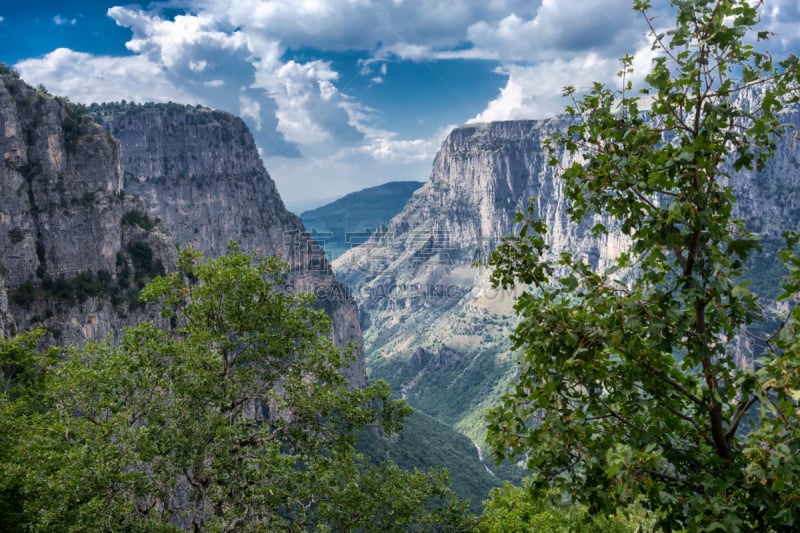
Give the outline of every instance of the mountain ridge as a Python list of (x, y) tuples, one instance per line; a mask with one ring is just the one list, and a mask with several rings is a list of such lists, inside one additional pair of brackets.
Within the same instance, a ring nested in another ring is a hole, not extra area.
[[(531, 198), (535, 216), (547, 223), (546, 243), (555, 257), (562, 249), (580, 253), (595, 269), (611, 266), (616, 256), (628, 246), (628, 237), (616, 231), (614, 222), (594, 214), (574, 225), (565, 213), (568, 202), (557, 174), (575, 162), (563, 149), (554, 153), (558, 164), (550, 167), (545, 141), (554, 131), (565, 131), (572, 120), (564, 115), (541, 120), (526, 120), (464, 125), (448, 134), (434, 160), (430, 178), (381, 234), (372, 236), (366, 244), (348, 251), (333, 263), (335, 272), (354, 292), (361, 310), (369, 375), (385, 379), (397, 390), (402, 390), (410, 404), (440, 418), (482, 443), (482, 410), (489, 405), (515, 373), (508, 337), (516, 321), (512, 303), (522, 287), (502, 292), (491, 287), (488, 270), (483, 264), (504, 234), (514, 231), (516, 212), (525, 212)], [(744, 171), (732, 174), (730, 184), (740, 199), (735, 212), (746, 219), (751, 230), (762, 233), (766, 239), (777, 239), (783, 229), (797, 229), (800, 221), (800, 164), (791, 132), (778, 140), (776, 153), (763, 172)], [(800, 106), (794, 105), (781, 116), (796, 131), (800, 125)], [(598, 222), (612, 230), (596, 238), (590, 229)]]
[(325, 249), (334, 260), (347, 250), (364, 242), (369, 235), (388, 223), (401, 210), (413, 193), (422, 186), (425, 182), (411, 181), (394, 181), (352, 192), (325, 205), (303, 212), (300, 216), (307, 229), (324, 244)]
[[(92, 106), (105, 128), (88, 116), (86, 108), (32, 87), (11, 72), (0, 74), (0, 150), (5, 164), (0, 167), (0, 249), (5, 250), (0, 262), (10, 315), (20, 331), (39, 325), (47, 327), (49, 343), (76, 344), (118, 335), (124, 326), (159, 317), (136, 301), (137, 290), (153, 277), (177, 267), (177, 245), (192, 245), (210, 258), (224, 254), (230, 241), (239, 241), (243, 250), (279, 255), (290, 264), (292, 289), (319, 295), (319, 303), (333, 319), (333, 337), (339, 346), (355, 345), (355, 359), (345, 372), (353, 388), (366, 384), (360, 327), (356, 303), (338, 282), (297, 216), (287, 211), (257, 152), (252, 136), (242, 120), (226, 113), (176, 104), (116, 104)], [(9, 320), (3, 328), (11, 332)]]

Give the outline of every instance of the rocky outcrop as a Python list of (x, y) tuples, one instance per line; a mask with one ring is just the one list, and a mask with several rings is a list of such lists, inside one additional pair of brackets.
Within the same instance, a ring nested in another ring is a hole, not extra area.
[(263, 255), (286, 255), (285, 232), (304, 230), (299, 218), (286, 210), (273, 182), (264, 168), (252, 136), (243, 121), (233, 115), (200, 107), (185, 106), (176, 104), (126, 105), (110, 105), (90, 107), (94, 115), (100, 118), (106, 128), (120, 143), (125, 192), (143, 197), (149, 214), (159, 217), (177, 242), (184, 246), (191, 246), (210, 257), (218, 257), (226, 252), (229, 241), (236, 240), (242, 248)]
[(37, 325), (46, 326), (52, 342), (77, 343), (103, 338), (153, 315), (135, 300), (137, 289), (155, 275), (171, 270), (177, 264), (177, 246), (192, 246), (212, 258), (224, 254), (230, 241), (237, 241), (242, 248), (263, 255), (280, 255), (290, 262), (294, 288), (315, 293), (334, 320), (334, 337), (340, 345), (355, 345), (355, 361), (345, 371), (353, 387), (366, 384), (358, 311), (352, 296), (337, 283), (318, 245), (306, 234), (299, 218), (286, 210), (259, 157), (253, 138), (242, 121), (228, 114), (197, 107), (170, 104), (142, 106), (130, 105), (92, 106), (91, 110), (107, 127), (102, 127), (80, 107), (31, 87), (11, 73), (0, 74), (0, 184), (0, 265), (6, 292), (0, 287), (0, 321), (3, 335), (12, 331), (13, 321), (4, 320), (6, 308), (20, 330)]
[[(434, 160), (430, 180), (418, 191), (382, 234), (373, 235), (366, 243), (343, 254), (333, 265), (339, 277), (354, 291), (362, 312), (367, 356), (373, 377), (385, 378), (415, 406), (439, 408), (448, 401), (440, 388), (449, 389), (451, 398), (469, 398), (473, 406), (496, 396), (498, 375), (507, 377), (514, 369), (508, 364), (506, 339), (515, 319), (512, 307), (514, 294), (490, 289), (487, 271), (472, 264), (486, 258), (502, 237), (514, 230), (514, 212), (524, 211), (533, 197), (535, 215), (549, 226), (546, 241), (554, 255), (566, 250), (581, 254), (596, 267), (604, 267), (629, 245), (623, 234), (613, 232), (596, 239), (589, 229), (601, 219), (594, 217), (577, 224), (568, 220), (563, 185), (556, 174), (574, 162), (567, 153), (556, 154), (559, 166), (549, 166), (544, 141), (555, 132), (565, 130), (570, 122), (565, 116), (536, 121), (514, 121), (467, 125), (451, 131)], [(771, 237), (786, 229), (797, 229), (800, 222), (800, 162), (793, 131), (778, 142), (777, 153), (763, 172), (736, 172), (729, 181), (739, 199), (736, 209), (752, 229)], [(446, 420), (461, 428), (477, 415), (472, 406), (453, 411)], [(784, 120), (796, 130), (800, 125), (800, 107), (784, 112)], [(446, 360), (432, 357), (420, 362), (420, 353), (447, 354)], [(486, 359), (494, 362), (490, 369), (484, 365)]]
[(265, 169), (252, 136), (242, 120), (230, 114), (205, 108), (172, 104), (107, 104), (91, 106), (89, 110), (121, 144), (124, 192), (143, 197), (148, 216), (157, 217), (179, 245), (193, 247), (211, 258), (224, 254), (230, 242), (236, 242), (242, 249), (262, 255), (278, 255), (290, 263), (294, 290), (315, 293), (320, 304), (333, 319), (334, 338), (341, 347), (352, 343), (355, 349), (354, 363), (345, 371), (352, 386), (364, 386), (366, 381), (362, 339), (357, 307), (353, 298), (335, 279), (320, 245), (306, 232), (300, 219), (285, 208), (274, 182)]
[(150, 263), (168, 267), (175, 264), (176, 253), (166, 235), (156, 226), (144, 235), (126, 229), (122, 221), (126, 213), (144, 208), (141, 201), (123, 194), (119, 143), (85, 114), (82, 108), (29, 86), (11, 74), (0, 75), (0, 153), (4, 157), (0, 169), (0, 247), (6, 287), (10, 297), (10, 309), (20, 330), (42, 323), (59, 342), (78, 343), (112, 333), (133, 319), (128, 305), (115, 305), (109, 296), (128, 290), (131, 286), (122, 284), (119, 276), (121, 269), (134, 267), (127, 249), (135, 240), (142, 251), (146, 248)]
[(6, 291), (2, 272), (0, 272), (0, 339), (9, 337), (16, 333), (16, 326), (9, 308), (8, 296)]
[(121, 171), (119, 161), (119, 146), (102, 128), (90, 121), (83, 121), (79, 110), (68, 104), (29, 87), (19, 80), (4, 76), (0, 89), (0, 149), (5, 163), (0, 169), (2, 208), (0, 215), (0, 240), (8, 286), (15, 286), (27, 280), (41, 266), (40, 273), (54, 277), (74, 274), (82, 270), (114, 270), (115, 253), (121, 246), (120, 221), (123, 212)]

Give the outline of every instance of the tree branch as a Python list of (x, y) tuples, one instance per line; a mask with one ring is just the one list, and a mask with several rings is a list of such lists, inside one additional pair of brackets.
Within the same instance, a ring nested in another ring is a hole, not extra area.
[(738, 404), (737, 408), (728, 430), (725, 435), (726, 439), (730, 442), (735, 434), (742, 419), (747, 412), (758, 400), (758, 396), (754, 394), (749, 400), (744, 400)]
[(692, 401), (695, 404), (699, 407), (704, 408), (708, 405), (703, 400), (685, 388), (681, 383), (662, 371), (657, 369), (651, 364), (644, 361), (641, 363), (649, 370), (671, 385), (682, 394)]

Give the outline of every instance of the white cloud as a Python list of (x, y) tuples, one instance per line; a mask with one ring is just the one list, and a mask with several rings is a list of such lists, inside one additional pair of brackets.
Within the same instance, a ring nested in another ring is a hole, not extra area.
[(56, 14), (53, 20), (56, 25), (74, 25), (77, 23), (77, 19), (73, 18), (69, 19), (63, 18), (60, 14)]
[[(332, 196), (358, 186), (373, 185), (388, 179), (423, 179), (445, 130), (401, 137), (388, 129), (375, 126), (387, 117), (355, 100), (333, 62), (311, 59), (291, 59), (291, 50), (358, 51), (370, 54), (360, 68), (364, 83), (389, 85), (388, 66), (389, 61), (443, 61), (457, 59), (491, 60), (507, 78), (505, 85), (473, 121), (545, 117), (563, 110), (562, 87), (569, 84), (583, 89), (595, 80), (614, 84), (619, 57), (637, 48), (637, 73), (644, 74), (652, 56), (643, 45), (646, 27), (626, 0), (381, 0), (174, 0), (166, 4), (188, 8), (186, 14), (164, 19), (157, 8), (112, 7), (107, 14), (133, 34), (126, 45), (133, 55), (124, 57), (97, 57), (61, 49), (40, 58), (23, 61), (16, 66), (26, 80), (81, 102), (127, 99), (136, 101), (165, 100), (202, 104), (239, 114), (247, 121), (288, 204), (301, 195), (314, 194)], [(767, 0), (764, 25), (781, 33), (781, 41), (787, 49), (800, 45), (800, 8), (795, 0)], [(656, 20), (671, 20), (658, 11)], [(54, 22), (73, 23), (58, 16)]]
[(280, 130), (289, 141), (320, 150), (333, 148), (343, 142), (348, 143), (360, 137), (345, 108), (346, 97), (340, 93), (334, 84), (339, 74), (333, 70), (328, 62), (318, 60), (301, 63), (291, 60), (272, 72), (262, 68), (257, 71), (254, 86), (267, 90), (277, 103), (277, 117)]
[(260, 131), (262, 127), (261, 120), (261, 108), (259, 104), (256, 100), (250, 98), (246, 95), (242, 94), (239, 99), (240, 103), (239, 114), (242, 118), (248, 118), (252, 120), (255, 126), (256, 131)]
[[(507, 83), (498, 96), (488, 104), (486, 109), (468, 122), (484, 122), (504, 120), (546, 118), (562, 112), (568, 103), (562, 96), (563, 88), (567, 86), (575, 87), (579, 93), (590, 88), (593, 82), (598, 81), (612, 86), (618, 86), (620, 82), (616, 75), (621, 65), (617, 59), (601, 56), (595, 53), (590, 53), (568, 60), (557, 59), (532, 65), (507, 65), (501, 69), (508, 77)], [(646, 44), (633, 55), (634, 76), (631, 80), (635, 85), (641, 83), (655, 54)]]
[[(109, 8), (109, 14), (121, 25), (132, 29), (133, 37), (126, 45), (131, 51), (141, 54), (162, 65), (174, 83), (183, 85), (192, 80), (210, 88), (217, 86), (217, 80), (226, 80), (226, 86), (257, 91), (237, 98), (236, 102), (230, 102), (227, 109), (245, 115), (258, 130), (266, 128), (264, 113), (271, 109), (274, 126), (286, 140), (304, 147), (305, 151), (330, 150), (343, 143), (348, 143), (360, 137), (343, 106), (346, 96), (341, 94), (335, 85), (338, 75), (325, 61), (281, 61), (287, 45), (282, 41), (272, 38), (269, 32), (256, 31), (260, 12), (276, 12), (277, 21), (287, 6), (260, 3), (250, 6), (251, 10), (243, 25), (236, 29), (210, 9), (195, 15), (181, 15), (172, 20), (165, 20), (154, 14), (136, 9), (119, 7)], [(328, 9), (323, 4), (311, 2), (306, 6), (310, 13), (328, 17)], [(227, 3), (227, 8), (236, 13), (240, 5), (232, 7)], [(264, 99), (271, 99), (271, 106), (264, 106)], [(292, 9), (297, 10), (298, 6), (292, 3)]]
[(426, 139), (398, 139), (396, 134), (385, 130), (371, 129), (367, 131), (365, 143), (358, 149), (363, 153), (378, 161), (386, 163), (400, 163), (407, 164), (417, 162), (430, 162), (444, 139), (451, 130), (457, 126), (447, 125), (440, 128), (430, 137)]
[(45, 85), (52, 93), (68, 95), (74, 101), (86, 103), (123, 99), (142, 102), (151, 101), (192, 101), (192, 97), (187, 91), (174, 85), (165, 77), (163, 69), (143, 56), (114, 57), (108, 56), (95, 56), (63, 48), (59, 48), (41, 58), (25, 60), (14, 66), (28, 83)]
[(465, 30), (472, 22), (488, 17), (496, 17), (505, 10), (528, 13), (531, 6), (537, 4), (529, 0), (512, 0), (488, 3), (477, 0), (409, 0), (391, 3), (362, 0), (328, 0), (322, 1), (272, 0), (268, 2), (261, 0), (240, 0), (234, 3), (224, 0), (206, 0), (203, 4), (205, 10), (235, 27), (271, 34), (290, 47), (309, 47), (331, 50), (373, 50), (378, 42), (389, 44), (400, 41), (423, 43), (436, 47), (448, 46), (465, 38)]
[(194, 72), (201, 72), (205, 70), (208, 66), (208, 62), (204, 60), (200, 60), (196, 61), (190, 61), (189, 66), (190, 70)]
[(636, 43), (644, 32), (639, 17), (631, 8), (630, 3), (617, 0), (573, 0), (567, 2), (552, 0), (544, 0), (534, 17), (526, 19), (513, 12), (497, 21), (477, 21), (467, 29), (468, 39), (474, 44), (476, 49), (496, 54), (501, 60), (529, 62), (540, 60), (552, 60), (590, 51), (616, 56), (625, 53), (632, 43)]
[(225, 32), (218, 29), (219, 23), (212, 17), (205, 14), (176, 16), (174, 20), (167, 20), (137, 9), (122, 7), (113, 7), (108, 10), (108, 15), (114, 19), (118, 25), (130, 28), (133, 32), (133, 37), (125, 46), (133, 52), (145, 55), (171, 69), (187, 68), (196, 72), (204, 71), (209, 64), (204, 54), (209, 52), (215, 55), (222, 53), (234, 54), (246, 52), (246, 40), (240, 31)]

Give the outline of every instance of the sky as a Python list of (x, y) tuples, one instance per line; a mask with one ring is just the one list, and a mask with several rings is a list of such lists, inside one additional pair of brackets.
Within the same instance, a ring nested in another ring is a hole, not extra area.
[[(168, 101), (209, 106), (241, 116), (250, 127), (267, 168), (287, 206), (298, 213), (354, 191), (394, 180), (427, 180), (435, 153), (450, 130), (463, 123), (549, 117), (563, 110), (562, 87), (588, 88), (594, 81), (614, 83), (620, 56), (632, 54), (637, 74), (643, 77), (652, 58), (646, 25), (629, 0), (175, 0), (127, 5), (96, 0), (40, 0), (32, 1), (0, 0), (0, 61), (15, 68), (27, 82), (82, 103), (117, 101)], [(760, 28), (776, 32), (769, 45), (776, 57), (800, 50), (800, 3), (796, 0), (765, 0)], [(656, 26), (671, 22), (666, 0), (653, 0)]]

